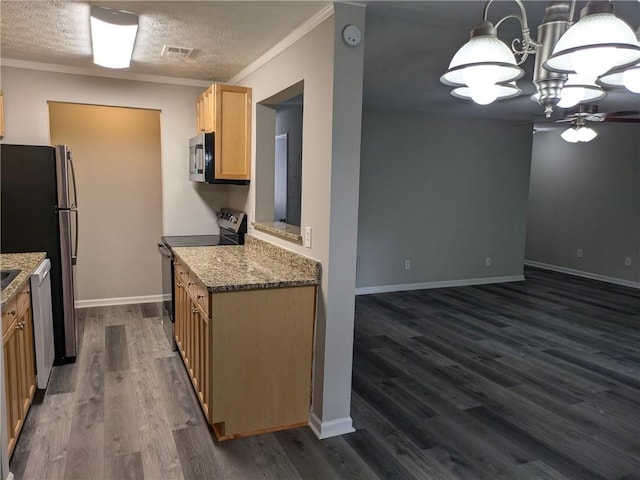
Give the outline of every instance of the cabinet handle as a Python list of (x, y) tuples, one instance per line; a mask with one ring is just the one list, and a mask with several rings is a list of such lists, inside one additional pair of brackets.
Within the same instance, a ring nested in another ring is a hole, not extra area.
[(14, 310), (7, 312), (8, 315), (14, 316), (16, 315), (16, 311)]
[(17, 324), (17, 328), (20, 330), (24, 330), (25, 326), (25, 322), (20, 322)]
[(177, 286), (180, 288), (184, 287), (183, 286), (183, 284), (181, 283), (177, 283)]
[(204, 295), (202, 295), (198, 294), (197, 297), (199, 299), (205, 298), (204, 297)]
[(22, 293), (26, 295), (30, 295), (30, 291), (26, 291), (22, 292)]
[(188, 282), (189, 287), (190, 286), (195, 284), (195, 282)]
[(196, 307), (192, 307), (192, 313), (198, 313), (198, 309)]

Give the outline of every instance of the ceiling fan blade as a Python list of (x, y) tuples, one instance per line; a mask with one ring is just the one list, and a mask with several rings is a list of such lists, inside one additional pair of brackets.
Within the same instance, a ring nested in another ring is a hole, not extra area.
[(616, 117), (606, 117), (601, 121), (607, 122), (628, 123), (640, 123), (640, 118), (636, 118)]

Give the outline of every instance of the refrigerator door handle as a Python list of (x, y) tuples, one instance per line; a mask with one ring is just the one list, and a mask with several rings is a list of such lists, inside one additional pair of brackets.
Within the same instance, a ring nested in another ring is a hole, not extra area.
[(78, 248), (79, 242), (79, 214), (77, 209), (73, 209), (75, 210), (72, 210), (75, 215), (75, 240), (73, 252), (71, 260), (72, 260), (72, 265), (77, 265)]
[[(76, 182), (76, 178), (72, 156), (70, 151), (68, 151), (68, 161), (70, 166), (72, 185), (73, 183), (73, 190), (74, 198), (73, 202), (72, 207), (77, 207), (78, 205), (77, 194)], [(76, 241), (76, 246), (77, 244), (77, 239)], [(77, 236), (77, 232), (76, 230), (76, 234)]]

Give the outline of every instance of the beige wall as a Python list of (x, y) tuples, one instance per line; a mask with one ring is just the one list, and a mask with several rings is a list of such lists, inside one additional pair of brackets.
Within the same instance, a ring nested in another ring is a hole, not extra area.
[[(161, 183), (162, 199), (162, 232), (166, 235), (201, 234), (214, 234), (218, 232), (215, 213), (228, 202), (229, 187), (218, 185), (213, 186), (191, 183), (188, 177), (188, 155), (187, 140), (195, 131), (195, 101), (205, 86), (189, 86), (97, 77), (78, 74), (62, 73), (25, 68), (3, 66), (0, 70), (5, 109), (6, 135), (2, 142), (10, 144), (41, 145), (51, 144), (48, 105), (49, 101), (160, 110), (161, 150)], [(149, 272), (149, 284), (157, 286), (149, 295), (161, 295), (159, 280), (154, 277), (155, 273)], [(157, 237), (147, 248), (156, 255), (159, 265), (160, 259), (156, 247)], [(97, 304), (111, 295), (105, 291), (94, 297)]]
[(11, 144), (42, 145), (50, 144), (49, 116), (47, 102), (52, 101), (161, 110), (162, 201), (163, 231), (165, 235), (218, 233), (215, 213), (227, 203), (228, 187), (195, 184), (188, 180), (188, 138), (195, 134), (195, 101), (206, 86), (189, 86), (95, 77), (85, 75), (53, 72), (3, 66), (1, 70), (1, 85), (4, 97), (6, 128), (6, 136), (1, 142)]
[[(362, 71), (364, 42), (357, 47), (346, 46), (340, 39), (341, 30), (348, 24), (356, 24), (364, 32), (364, 8), (352, 5), (336, 5), (335, 15), (329, 18), (262, 67), (244, 77), (236, 79), (238, 84), (252, 87), (254, 106), (253, 171), (258, 171), (261, 160), (273, 161), (273, 151), (256, 150), (256, 138), (260, 139), (263, 134), (256, 122), (256, 104), (299, 82), (304, 80), (304, 105), (303, 120), (301, 228), (311, 227), (313, 231), (311, 249), (250, 228), (250, 233), (265, 240), (321, 261), (322, 272), (316, 329), (312, 426), (321, 437), (344, 433), (351, 430), (350, 408), (356, 253)], [(254, 181), (247, 192), (238, 190), (231, 192), (230, 199), (233, 206), (247, 211), (253, 219), (259, 203), (274, 200), (256, 196), (256, 186)], [(272, 146), (274, 125), (267, 125), (268, 133)]]
[(160, 111), (150, 110), (51, 102), (49, 106), (52, 144), (68, 144), (73, 153), (79, 208), (79, 245), (75, 279), (78, 302), (96, 299), (147, 296), (154, 295), (161, 291), (161, 271), (155, 246), (162, 233), (162, 189), (160, 147)]

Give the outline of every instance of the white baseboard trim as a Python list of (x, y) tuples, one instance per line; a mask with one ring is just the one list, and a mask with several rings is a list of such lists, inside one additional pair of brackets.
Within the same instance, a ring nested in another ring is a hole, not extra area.
[(79, 300), (75, 300), (75, 308), (82, 308), (106, 306), (125, 305), (129, 304), (148, 303), (163, 302), (163, 294), (158, 294), (158, 295), (123, 297), (99, 299)]
[(388, 285), (356, 288), (355, 293), (358, 295), (416, 290), (441, 288), (467, 286), (522, 281), (526, 280), (523, 275), (514, 275), (512, 276), (492, 277), (456, 280), (419, 283), (405, 284)]
[(602, 275), (569, 268), (530, 260), (524, 260), (525, 265), (558, 272), (581, 277), (605, 282), (633, 288), (640, 289), (640, 282), (636, 282)]
[(322, 422), (315, 413), (311, 413), (309, 425), (311, 429), (317, 437), (319, 439), (323, 439), (350, 433), (355, 432), (355, 430), (352, 425), (352, 421), (351, 417), (344, 417), (325, 422)]

